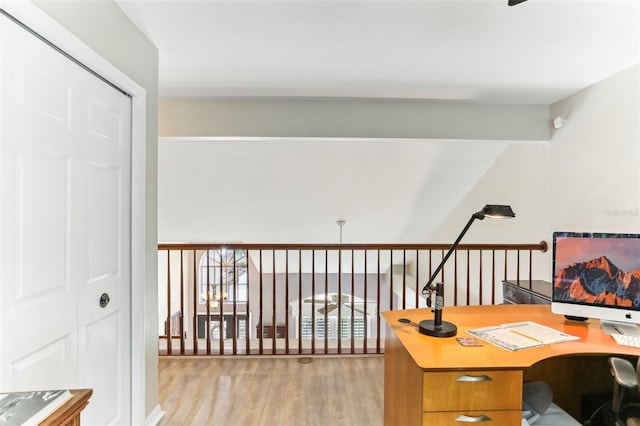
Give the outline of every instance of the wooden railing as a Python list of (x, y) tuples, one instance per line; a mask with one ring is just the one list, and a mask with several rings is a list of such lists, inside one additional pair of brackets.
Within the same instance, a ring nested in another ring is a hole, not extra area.
[[(159, 355), (176, 355), (380, 354), (384, 352), (384, 325), (380, 313), (387, 310), (408, 309), (427, 306), (420, 291), (449, 248), (447, 244), (159, 244)], [(534, 279), (548, 279), (547, 243), (533, 244), (460, 244), (440, 273), (439, 280), (445, 284), (445, 306), (502, 303), (502, 281), (507, 280), (524, 285)]]

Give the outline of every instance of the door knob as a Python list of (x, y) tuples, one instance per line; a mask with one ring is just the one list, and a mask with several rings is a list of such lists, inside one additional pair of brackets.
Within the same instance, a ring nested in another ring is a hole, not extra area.
[(110, 300), (110, 298), (108, 294), (107, 293), (103, 293), (100, 298), (100, 307), (104, 308), (109, 304)]

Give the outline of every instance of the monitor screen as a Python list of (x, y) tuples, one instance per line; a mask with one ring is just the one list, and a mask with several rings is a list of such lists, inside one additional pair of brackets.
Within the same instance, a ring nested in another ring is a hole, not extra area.
[(589, 318), (625, 323), (640, 323), (640, 235), (633, 234), (556, 232), (553, 235), (553, 278), (552, 309), (554, 313), (564, 314), (572, 319)]

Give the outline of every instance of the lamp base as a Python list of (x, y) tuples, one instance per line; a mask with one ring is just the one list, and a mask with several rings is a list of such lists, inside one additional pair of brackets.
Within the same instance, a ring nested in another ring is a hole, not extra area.
[(434, 337), (451, 337), (457, 335), (457, 326), (450, 322), (442, 321), (440, 325), (435, 325), (435, 320), (424, 320), (419, 323), (418, 329), (421, 334), (423, 334)]

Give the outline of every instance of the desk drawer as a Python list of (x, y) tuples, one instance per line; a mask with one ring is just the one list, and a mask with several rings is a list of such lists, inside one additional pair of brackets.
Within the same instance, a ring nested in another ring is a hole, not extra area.
[(521, 425), (521, 409), (516, 410), (479, 411), (451, 412), (434, 412), (424, 413), (423, 418), (423, 426), (461, 426), (473, 423), (474, 424), (502, 426)]
[(520, 410), (521, 406), (522, 388), (522, 370), (489, 370), (487, 371), (463, 371), (423, 372), (423, 411), (495, 410), (504, 410), (515, 409)]

